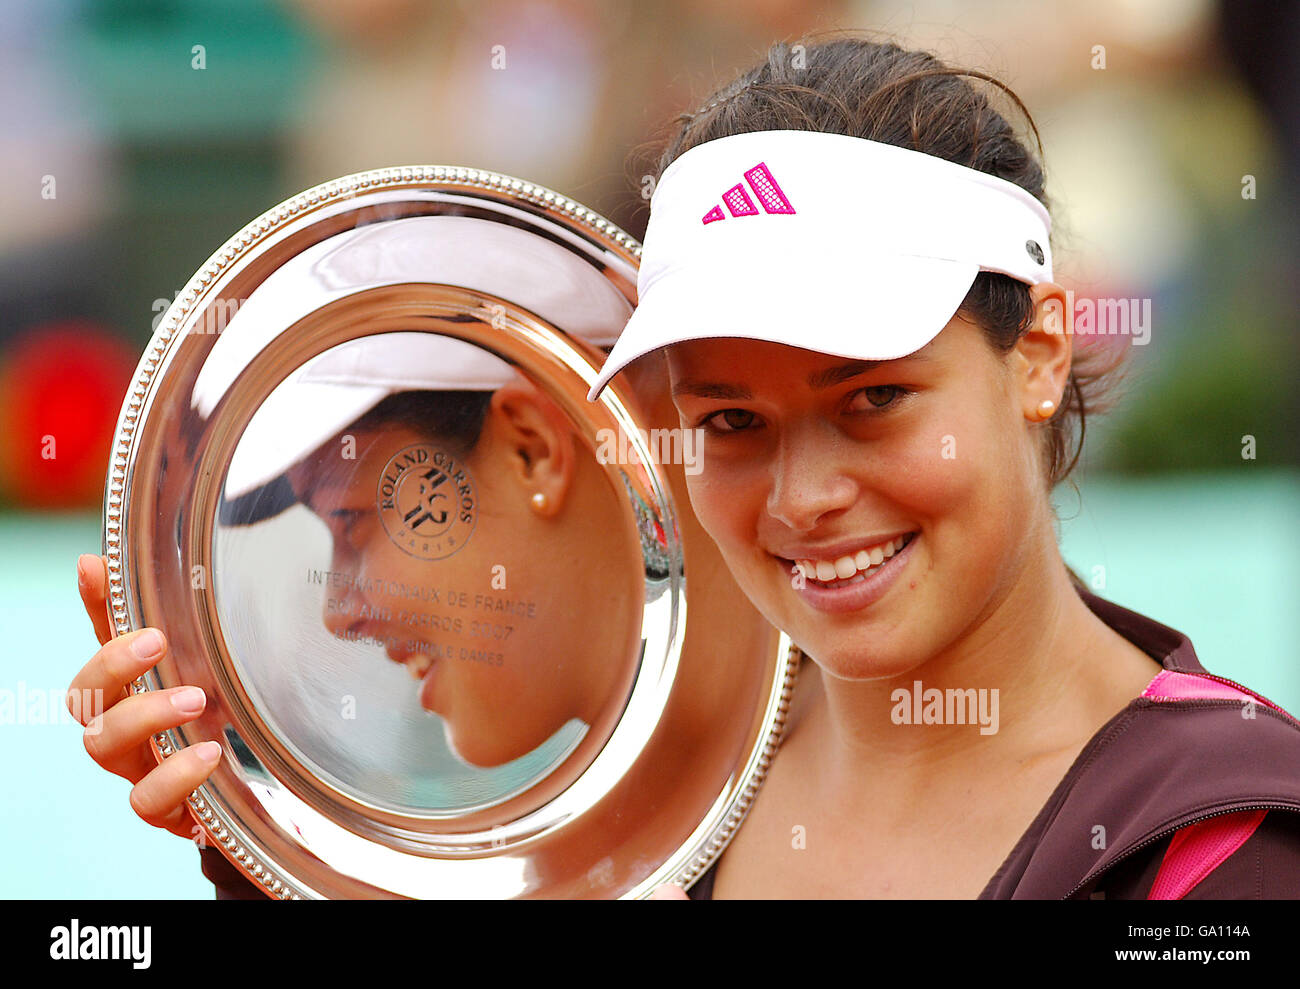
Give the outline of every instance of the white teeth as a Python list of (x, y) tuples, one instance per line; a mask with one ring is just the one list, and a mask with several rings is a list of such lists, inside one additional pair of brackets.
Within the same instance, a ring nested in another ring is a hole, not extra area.
[(902, 536), (892, 541), (859, 551), (854, 555), (841, 557), (832, 562), (825, 560), (801, 560), (796, 562), (796, 567), (807, 577), (812, 577), (822, 582), (830, 582), (836, 580), (846, 580), (872, 567), (878, 566), (901, 550), (908, 537)]
[(432, 665), (432, 659), (422, 654), (417, 654), (405, 659), (404, 664), (412, 677), (417, 680), (422, 679)]

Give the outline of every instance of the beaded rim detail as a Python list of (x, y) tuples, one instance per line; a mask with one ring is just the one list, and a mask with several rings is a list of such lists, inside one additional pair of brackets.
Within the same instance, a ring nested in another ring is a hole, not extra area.
[[(126, 476), (144, 403), (154, 378), (179, 329), (198, 301), (227, 269), (270, 234), (303, 215), (368, 192), (437, 182), (443, 189), (478, 188), (499, 192), (561, 214), (618, 246), (639, 263), (643, 251), (640, 242), (596, 212), (548, 188), (511, 176), (481, 169), (440, 165), (394, 166), (354, 173), (314, 186), (269, 209), (243, 227), (208, 258), (169, 307), (141, 357), (118, 418), (105, 488), (103, 549), (108, 561), (108, 600), (117, 636), (130, 632), (122, 570), (122, 522)], [(718, 857), (747, 813), (780, 744), (801, 655), (792, 643), (784, 660), (785, 669), (774, 718), (763, 745), (745, 769), (749, 779), (744, 789), (732, 797), (726, 817), (698, 842), (671, 881), (685, 883), (693, 881)], [(213, 804), (205, 782), (188, 796), (187, 802), (206, 833), (269, 897), (284, 900), (305, 900), (298, 882), (248, 849), (249, 837), (231, 830), (234, 826), (218, 805)], [(160, 762), (177, 752), (174, 729), (153, 735), (151, 741)], [(133, 695), (150, 691), (143, 675), (131, 683)], [(204, 836), (196, 835), (196, 842), (204, 848)]]
[(710, 867), (729, 843), (748, 812), (757, 793), (765, 779), (772, 760), (780, 746), (803, 655), (799, 647), (791, 643), (783, 661), (785, 666), (781, 687), (771, 728), (760, 752), (746, 769), (747, 783), (743, 790), (733, 798), (728, 814), (696, 848), (699, 849), (677, 873), (671, 881), (678, 884), (691, 883)]

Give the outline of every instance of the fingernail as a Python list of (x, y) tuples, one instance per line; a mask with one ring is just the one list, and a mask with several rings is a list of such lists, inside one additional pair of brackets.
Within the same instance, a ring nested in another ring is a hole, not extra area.
[(195, 748), (196, 755), (202, 763), (214, 763), (218, 761), (221, 755), (221, 744), (215, 741), (208, 741), (198, 744)]
[(77, 564), (78, 586), (84, 588), (87, 584), (87, 567), (85, 562), (87, 558), (87, 554), (83, 554), (78, 557)]
[(131, 645), (131, 650), (135, 656), (143, 660), (154, 658), (162, 653), (164, 645), (161, 634), (155, 630), (149, 628), (135, 638)]
[(177, 691), (171, 697), (172, 703), (176, 710), (183, 714), (191, 715), (196, 714), (204, 708), (205, 696), (203, 690), (197, 687), (190, 686)]

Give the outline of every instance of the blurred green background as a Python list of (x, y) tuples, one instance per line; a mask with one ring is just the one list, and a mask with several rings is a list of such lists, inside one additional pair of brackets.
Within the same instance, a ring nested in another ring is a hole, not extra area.
[[(1092, 421), (1079, 486), (1057, 492), (1065, 557), (1098, 593), (1189, 634), (1205, 666), (1299, 712), (1300, 420), (1297, 416), (1297, 59), (1300, 37), (1295, 3), (1217, 4), (1195, 0), (1033, 4), (998, 2), (664, 2), (341, 0), (55, 0), (0, 8), (0, 556), (0, 690), (58, 696), (97, 647), (75, 591), (75, 557), (100, 550), (99, 508), (109, 440), (134, 364), (167, 305), (212, 252), (252, 217), (307, 186), (353, 171), (402, 163), (465, 164), (522, 176), (577, 198), (640, 237), (645, 232), (647, 155), (676, 113), (691, 109), (776, 40), (831, 27), (870, 28), (1005, 79), (1028, 104), (1041, 131), (1056, 225), (1058, 279), (1082, 296), (1151, 299), (1151, 341), (1097, 340), (1128, 349), (1128, 373), (1115, 410)], [(211, 897), (191, 844), (143, 825), (127, 806), (128, 785), (91, 764), (75, 724), (30, 724), (0, 723), (0, 766), (9, 794), (0, 806), (0, 897)], [(508, 71), (491, 70), (493, 46), (506, 46)], [(44, 436), (58, 437), (58, 456), (41, 457)]]

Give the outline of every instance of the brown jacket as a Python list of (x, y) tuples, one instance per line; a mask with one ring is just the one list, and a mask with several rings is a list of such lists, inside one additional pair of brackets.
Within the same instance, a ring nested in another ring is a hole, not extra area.
[[(1259, 704), (1230, 699), (1157, 700), (1144, 696), (1136, 698), (1094, 735), (978, 898), (982, 899), (1147, 899), (1173, 836), (1180, 828), (1230, 812), (1256, 808), (1268, 810), (1252, 835), (1185, 895), (1185, 899), (1300, 899), (1300, 722), (1261, 698)], [(1174, 672), (1208, 676), (1186, 635), (1082, 590), (1081, 595), (1097, 617)], [(712, 868), (688, 892), (692, 899), (712, 898)], [(1210, 683), (1231, 683), (1215, 677)]]

